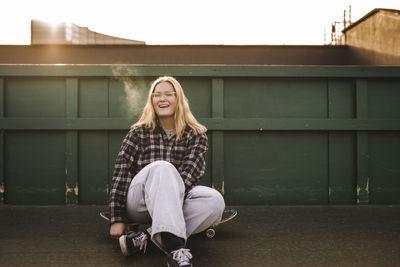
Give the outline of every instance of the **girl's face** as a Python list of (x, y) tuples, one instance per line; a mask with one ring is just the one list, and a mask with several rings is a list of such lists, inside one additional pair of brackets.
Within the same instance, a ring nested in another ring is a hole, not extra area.
[(176, 93), (171, 83), (167, 82), (160, 82), (155, 86), (152, 96), (152, 103), (157, 116), (160, 118), (166, 118), (170, 117), (174, 118), (175, 110), (176, 112), (177, 102)]

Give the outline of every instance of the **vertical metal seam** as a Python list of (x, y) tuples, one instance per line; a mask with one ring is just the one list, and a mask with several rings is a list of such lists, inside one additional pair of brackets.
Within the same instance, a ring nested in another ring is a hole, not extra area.
[(107, 117), (110, 118), (110, 83), (111, 85), (110, 80), (112, 78), (108, 77), (107, 82)]
[[(111, 180), (110, 174), (111, 176), (110, 170), (111, 172), (110, 163), (111, 158), (110, 155), (110, 131), (108, 128), (106, 131), (107, 138), (106, 136), (107, 142), (107, 179), (106, 190), (107, 198), (108, 198), (109, 190), (110, 178)], [(109, 77), (108, 78), (108, 83), (107, 87), (108, 91), (107, 100), (107, 114), (109, 120), (111, 118), (110, 113), (110, 97), (111, 79), (113, 78)]]
[[(0, 204), (4, 204), (5, 202), (5, 150), (5, 130), (1, 129), (3, 130), (0, 130)], [(4, 118), (4, 113), (5, 115), (4, 108), (5, 105), (4, 100), (4, 91), (5, 93), (4, 86), (4, 79), (0, 77), (0, 119)]]
[[(368, 152), (369, 154), (368, 141), (368, 131), (357, 131), (357, 172), (356, 195), (356, 200), (357, 204), (370, 204), (369, 181), (369, 159)], [(365, 79), (357, 79), (356, 82), (356, 119), (368, 119), (368, 81)]]
[(5, 131), (4, 130), (0, 130), (0, 204), (5, 204), (5, 193), (6, 191), (5, 176), (5, 133), (4, 135)]
[[(331, 156), (331, 140), (332, 136), (331, 135), (331, 131), (328, 130), (327, 139), (327, 150), (328, 162), (327, 166), (328, 170), (328, 178), (327, 176), (328, 182), (327, 180), (328, 188), (328, 192), (327, 201), (329, 205), (331, 202), (331, 167), (332, 161)], [(328, 121), (331, 117), (331, 107), (332, 109), (331, 100), (332, 102), (331, 95), (330, 84), (329, 77), (326, 82), (327, 98), (327, 104), (328, 106), (327, 111), (327, 115)]]
[[(66, 130), (66, 142), (65, 175), (65, 204), (77, 204), (79, 201), (79, 192), (78, 165), (78, 145), (79, 139), (77, 130)], [(67, 118), (72, 119), (78, 118), (79, 108), (79, 82), (77, 78), (67, 78), (66, 81), (66, 108)]]
[[(212, 186), (223, 194), (225, 193), (224, 186), (224, 135), (223, 131), (212, 131), (212, 168), (211, 177)], [(213, 78), (211, 82), (212, 84), (212, 118), (224, 118), (224, 80), (221, 78)]]
[(5, 95), (4, 82), (4, 78), (0, 78), (0, 118), (3, 118), (5, 114)]

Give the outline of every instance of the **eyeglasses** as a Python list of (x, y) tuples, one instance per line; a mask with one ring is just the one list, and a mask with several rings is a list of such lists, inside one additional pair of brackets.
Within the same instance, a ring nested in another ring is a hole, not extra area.
[(165, 96), (165, 98), (170, 99), (174, 97), (176, 93), (174, 92), (167, 92), (163, 93), (153, 93), (152, 95), (153, 99), (154, 99), (158, 100), (162, 98), (162, 96)]

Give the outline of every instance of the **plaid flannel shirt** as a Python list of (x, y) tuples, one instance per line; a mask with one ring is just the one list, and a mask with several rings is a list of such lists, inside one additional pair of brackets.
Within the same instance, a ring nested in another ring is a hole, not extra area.
[(148, 164), (158, 160), (164, 160), (169, 162), (175, 166), (184, 181), (186, 192), (196, 185), (205, 171), (205, 155), (208, 149), (208, 142), (206, 133), (197, 135), (193, 134), (192, 130), (187, 126), (180, 140), (176, 141), (175, 135), (169, 139), (163, 129), (158, 124), (154, 131), (144, 127), (136, 127), (130, 130), (124, 139), (116, 160), (114, 169), (110, 194), (109, 205), (111, 216), (110, 223), (120, 222), (124, 222), (125, 214), (127, 193), (131, 182), (135, 175)]

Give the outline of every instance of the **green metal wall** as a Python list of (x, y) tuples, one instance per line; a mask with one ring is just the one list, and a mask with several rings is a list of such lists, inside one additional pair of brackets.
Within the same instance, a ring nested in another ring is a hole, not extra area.
[(115, 158), (123, 138), (131, 125), (136, 121), (143, 107), (151, 80), (162, 75), (173, 75), (182, 83), (194, 114), (209, 130), (210, 150), (207, 157), (207, 170), (201, 184), (213, 186), (223, 193), (228, 204), (400, 204), (400, 67), (314, 66), (206, 66), (100, 65), (0, 65), (0, 195), (2, 203), (15, 204), (62, 204), (66, 203), (105, 204)]

